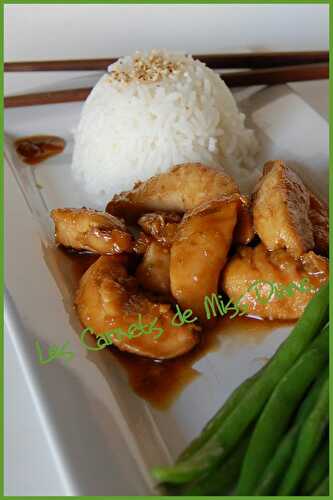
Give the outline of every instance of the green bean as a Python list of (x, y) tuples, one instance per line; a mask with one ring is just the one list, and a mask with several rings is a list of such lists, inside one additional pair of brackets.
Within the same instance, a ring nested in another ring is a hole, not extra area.
[(313, 492), (311, 495), (312, 496), (328, 496), (329, 494), (329, 476), (327, 475), (320, 484)]
[(316, 452), (326, 428), (328, 422), (329, 404), (329, 379), (327, 378), (321, 390), (317, 403), (302, 428), (300, 432), (296, 448), (290, 465), (278, 490), (278, 496), (284, 496), (292, 495), (296, 490), (305, 472)]
[(296, 415), (295, 420), (295, 425), (299, 425), (301, 427), (305, 422), (307, 418), (313, 409), (319, 398), (322, 388), (326, 381), (329, 376), (329, 366), (327, 363), (325, 367), (317, 379), (311, 387), (306, 397), (300, 407)]
[(297, 426), (293, 426), (283, 439), (270, 462), (261, 478), (255, 491), (254, 496), (258, 496), (273, 495), (274, 489), (278, 483), (283, 473), (287, 467), (296, 445), (299, 429)]
[(199, 496), (216, 495), (220, 496), (227, 495), (231, 488), (238, 479), (241, 466), (250, 438), (250, 433), (222, 464), (213, 469), (210, 473), (185, 486), (181, 494), (183, 496)]
[(328, 286), (326, 285), (317, 293), (307, 306), (302, 316), (287, 339), (281, 346), (265, 368), (261, 375), (250, 388), (239, 403), (228, 416), (223, 424), (197, 452), (188, 459), (169, 467), (155, 467), (152, 472), (154, 477), (159, 481), (179, 484), (191, 481), (208, 472), (224, 459), (235, 447), (251, 424), (255, 421), (273, 390), (275, 386), (288, 369), (293, 365), (328, 318)]
[(317, 487), (327, 474), (329, 467), (329, 446), (328, 439), (325, 440), (314, 459), (310, 464), (306, 474), (305, 480), (301, 486), (300, 493), (303, 495), (310, 495), (313, 490)]
[(187, 448), (182, 453), (176, 462), (179, 463), (187, 459), (197, 452), (219, 428), (242, 399), (249, 389), (258, 378), (261, 373), (262, 373), (263, 369), (252, 377), (247, 379), (234, 391), (221, 408), (207, 424), (197, 438), (193, 440)]
[(258, 421), (252, 436), (243, 464), (238, 485), (236, 491), (236, 496), (252, 495), (259, 479), (262, 475), (269, 460), (279, 443), (289, 423), (291, 417), (309, 387), (320, 372), (328, 358), (329, 352), (329, 332), (328, 325), (314, 341), (309, 349), (301, 356), (293, 367), (283, 376), (270, 397)]
[(272, 495), (276, 486), (280, 480), (290, 461), (296, 446), (298, 435), (301, 427), (312, 410), (318, 398), (322, 386), (328, 375), (328, 365), (319, 378), (311, 388), (298, 411), (293, 425), (281, 442), (271, 460), (268, 464), (261, 478), (255, 491), (255, 496), (263, 496)]

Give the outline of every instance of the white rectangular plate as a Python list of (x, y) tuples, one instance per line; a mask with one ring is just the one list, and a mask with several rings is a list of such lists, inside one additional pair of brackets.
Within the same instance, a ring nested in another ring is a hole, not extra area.
[[(219, 335), (219, 348), (201, 358), (194, 367), (200, 373), (182, 392), (167, 410), (159, 411), (137, 396), (128, 384), (126, 373), (107, 351), (88, 353), (80, 343), (77, 333), (80, 327), (72, 309), (73, 284), (69, 270), (64, 268), (64, 261), (53, 248), (52, 226), (48, 214), (53, 207), (85, 206), (85, 196), (72, 181), (70, 169), (73, 142), (72, 131), (77, 125), (82, 103), (11, 109), (5, 112), (6, 244), (6, 322), (14, 342), (41, 418), (69, 495), (146, 495), (157, 493), (149, 472), (152, 466), (171, 462), (221, 405), (236, 386), (253, 373), (273, 354), (291, 328), (279, 327), (266, 334), (257, 336), (241, 331)], [(318, 194), (326, 197), (328, 185), (328, 123), (285, 85), (268, 88), (255, 88), (235, 91), (236, 100), (247, 114), (249, 125), (255, 127), (261, 142), (260, 166), (265, 160), (280, 158), (289, 162)], [(22, 164), (13, 149), (13, 139), (41, 133), (59, 135), (67, 141), (66, 151), (35, 168)], [(45, 350), (52, 344), (61, 345), (68, 341), (76, 357), (68, 364), (58, 361), (42, 366), (37, 361), (34, 340), (39, 340)], [(77, 86), (79, 82), (71, 80), (68, 85)]]

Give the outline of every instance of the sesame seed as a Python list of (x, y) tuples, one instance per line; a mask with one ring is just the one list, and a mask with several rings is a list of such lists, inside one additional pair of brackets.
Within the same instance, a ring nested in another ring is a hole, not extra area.
[(162, 54), (160, 54), (155, 50), (153, 50), (147, 55), (136, 53), (130, 66), (126, 68), (123, 61), (116, 63), (109, 75), (109, 80), (127, 84), (137, 80), (141, 83), (155, 83), (160, 81), (165, 78), (171, 77), (180, 73), (180, 71), (184, 63), (172, 61)]

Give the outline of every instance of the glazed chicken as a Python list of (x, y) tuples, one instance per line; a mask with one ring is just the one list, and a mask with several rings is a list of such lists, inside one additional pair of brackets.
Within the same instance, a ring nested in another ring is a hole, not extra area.
[(216, 199), (222, 196), (240, 192), (238, 186), (231, 177), (219, 170), (214, 169), (198, 163), (187, 163), (176, 166), (164, 173), (155, 176), (144, 182), (138, 182), (131, 191), (124, 192), (118, 195), (114, 196), (107, 206), (106, 211), (114, 215), (123, 217), (128, 221), (132, 222), (138, 219), (141, 215), (149, 212), (162, 211), (183, 213), (196, 207), (210, 200)]
[(309, 218), (311, 222), (313, 227), (314, 241), (315, 245), (314, 250), (321, 255), (328, 256), (329, 238), (328, 212), (328, 208), (326, 204), (318, 198), (310, 191), (310, 203)]
[(150, 244), (150, 243), (155, 240), (153, 238), (142, 231), (141, 231), (138, 236), (133, 246), (133, 252), (140, 256), (144, 255), (144, 254), (147, 250)]
[[(96, 334), (102, 334), (120, 328), (127, 333), (131, 324), (138, 322), (139, 317), (144, 325), (154, 324), (156, 328), (155, 332), (131, 338), (127, 336), (113, 336), (113, 342), (120, 350), (156, 359), (167, 359), (177, 357), (191, 350), (198, 341), (198, 327), (192, 325), (176, 326), (171, 324), (174, 313), (169, 304), (155, 303), (144, 295), (137, 285), (136, 279), (128, 274), (122, 256), (101, 256), (86, 272), (81, 279), (75, 300), (76, 309), (83, 325), (92, 328)], [(163, 334), (158, 330), (163, 328)]]
[(234, 195), (217, 200), (208, 202), (187, 213), (179, 226), (171, 249), (170, 268), (171, 292), (183, 310), (188, 308), (204, 322), (206, 319), (204, 311), (204, 296), (217, 292), (220, 273), (226, 262), (233, 236), (233, 232), (237, 221), (237, 215), (240, 204), (240, 195)]
[(55, 236), (56, 242), (65, 246), (78, 250), (83, 250), (99, 254), (119, 254), (123, 252), (131, 252), (133, 245), (133, 240), (125, 225), (119, 219), (106, 213), (85, 209), (73, 209), (66, 208), (62, 209), (55, 209), (50, 212), (55, 225)]
[(234, 232), (233, 242), (236, 243), (245, 245), (251, 242), (255, 235), (254, 227), (253, 222), (253, 217), (250, 202), (247, 196), (243, 195), (239, 198), (241, 202), (239, 207), (238, 214), (237, 223)]
[[(110, 331), (139, 331), (135, 324), (154, 325), (155, 334), (113, 336), (113, 342), (119, 349), (139, 355), (157, 359), (170, 359), (190, 351), (199, 341), (198, 322), (206, 327), (213, 322), (205, 317), (204, 298), (224, 291), (230, 300), (248, 314), (273, 320), (294, 320), (300, 317), (310, 299), (328, 279), (328, 221), (327, 206), (310, 191), (296, 174), (281, 161), (271, 161), (266, 164), (251, 201), (239, 192), (237, 184), (226, 174), (198, 163), (190, 163), (179, 165), (144, 182), (137, 183), (133, 190), (115, 196), (108, 205), (106, 213), (85, 209), (55, 209), (51, 213), (55, 226), (57, 243), (81, 251), (93, 252), (102, 255), (86, 272), (81, 279), (75, 300), (76, 309), (83, 325), (92, 328), (97, 336)], [(178, 326), (172, 324), (175, 301), (182, 311), (191, 309), (197, 322)], [(120, 217), (141, 231), (135, 240)]]
[(242, 306), (246, 305), (248, 314), (270, 319), (289, 320), (299, 319), (310, 299), (328, 280), (328, 260), (324, 257), (316, 255), (313, 251), (306, 253), (299, 259), (294, 259), (286, 250), (280, 249), (269, 252), (262, 243), (254, 248), (244, 246), (240, 247), (236, 255), (232, 257), (222, 272), (221, 281), (222, 288), (235, 304), (237, 303)]
[(265, 164), (262, 176), (253, 196), (253, 211), (254, 227), (261, 240), (270, 251), (285, 247), (293, 257), (298, 257), (314, 247), (313, 228), (309, 217), (310, 199), (309, 192), (299, 177), (281, 161), (273, 161)]
[(138, 224), (145, 232), (140, 234), (135, 246), (136, 253), (143, 253), (143, 258), (136, 271), (136, 276), (139, 283), (143, 288), (156, 294), (171, 298), (170, 283), (170, 248), (174, 239), (179, 223), (182, 219), (182, 215), (172, 212), (157, 212), (143, 215), (138, 221)]
[(170, 249), (155, 241), (151, 241), (148, 245), (141, 262), (138, 266), (136, 272), (136, 277), (138, 282), (144, 289), (167, 297), (171, 295), (170, 288)]
[[(170, 288), (170, 254), (169, 249), (175, 239), (179, 234), (178, 229), (181, 216), (178, 214), (166, 212), (164, 213), (154, 213), (146, 214), (139, 219), (138, 223), (151, 239), (140, 236), (138, 246), (145, 250), (140, 252), (144, 254), (143, 261), (139, 264), (136, 275), (141, 286), (150, 291), (167, 296), (171, 295)], [(239, 200), (236, 226), (234, 230), (233, 242), (247, 243), (253, 239), (254, 233), (252, 219), (249, 208), (248, 200), (244, 197), (240, 197)], [(196, 210), (199, 214), (201, 207), (205, 210), (208, 203), (198, 206)], [(207, 241), (211, 235), (207, 233)]]
[(140, 217), (138, 221), (138, 225), (142, 228), (147, 235), (149, 235), (162, 245), (168, 247), (170, 247), (172, 243), (180, 221), (181, 221), (182, 217), (181, 215), (173, 212), (157, 212), (146, 214)]

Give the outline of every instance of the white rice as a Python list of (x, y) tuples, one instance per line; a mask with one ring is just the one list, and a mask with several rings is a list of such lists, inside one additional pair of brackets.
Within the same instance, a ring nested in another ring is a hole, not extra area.
[[(177, 65), (179, 69), (155, 82), (142, 82), (135, 79), (129, 83), (111, 80), (110, 71), (122, 70), (130, 71), (133, 66), (133, 56), (124, 58), (109, 67), (108, 72), (97, 83), (84, 105), (76, 136), (72, 168), (75, 177), (84, 187), (92, 203), (96, 206), (102, 206), (117, 192), (131, 188), (136, 181), (146, 179), (169, 168), (175, 164), (191, 161), (198, 161), (217, 168), (222, 167), (238, 181), (245, 167), (248, 172), (252, 170), (257, 149), (257, 143), (253, 131), (246, 128), (244, 124), (245, 116), (239, 112), (233, 96), (218, 74), (190, 56), (159, 51), (159, 55)], [(140, 54), (142, 58), (148, 58), (148, 54)]]

